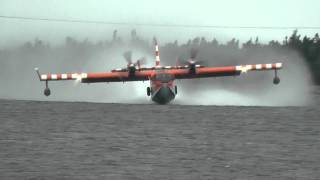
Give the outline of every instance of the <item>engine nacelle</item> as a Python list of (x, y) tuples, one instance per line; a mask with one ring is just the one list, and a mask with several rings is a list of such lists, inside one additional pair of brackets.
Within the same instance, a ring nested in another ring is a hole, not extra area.
[(189, 70), (190, 74), (196, 74), (196, 64), (194, 63), (190, 63), (189, 66)]
[(136, 69), (135, 65), (131, 64), (128, 66), (128, 70), (129, 76), (134, 76), (136, 71)]

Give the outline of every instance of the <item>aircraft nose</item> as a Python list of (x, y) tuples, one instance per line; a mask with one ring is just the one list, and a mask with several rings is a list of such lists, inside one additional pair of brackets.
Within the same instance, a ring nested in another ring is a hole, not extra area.
[(174, 93), (170, 88), (168, 85), (164, 85), (160, 88), (159, 93), (163, 96), (170, 96), (174, 95)]
[(170, 92), (170, 90), (168, 86), (167, 85), (163, 85), (160, 90), (161, 91), (166, 94)]
[(173, 99), (174, 99), (175, 95), (173, 91), (168, 87), (166, 86), (162, 86), (154, 95), (152, 98), (152, 100), (161, 104), (165, 104), (169, 102)]

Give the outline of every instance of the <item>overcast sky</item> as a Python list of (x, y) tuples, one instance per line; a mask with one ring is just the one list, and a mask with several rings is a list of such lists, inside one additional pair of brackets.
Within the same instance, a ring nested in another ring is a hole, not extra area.
[[(145, 0), (118, 0), (114, 1), (100, 0), (0, 0), (0, 15), (69, 19), (136, 23), (177, 24), (205, 25), (242, 26), (320, 26), (320, 0), (209, 0), (185, 1), (179, 0), (161, 0), (157, 1)], [(115, 29), (119, 30), (120, 35), (125, 36), (129, 35), (130, 29), (136, 28), (139, 34), (149, 38), (155, 35), (163, 41), (167, 41), (177, 39), (182, 41), (195, 36), (204, 36), (210, 39), (215, 36), (219, 41), (224, 41), (236, 37), (243, 41), (253, 37), (259, 36), (262, 41), (268, 41), (273, 39), (282, 40), (286, 35), (290, 35), (293, 30), (263, 30), (231, 29), (186, 28), (142, 27), (135, 27), (107, 25), (85, 24), (47, 22), (0, 19), (0, 45), (5, 45), (10, 44), (9, 40), (17, 42), (33, 39), (36, 37), (52, 42), (62, 42), (67, 34), (82, 39), (87, 37), (96, 41), (102, 39), (111, 38), (111, 32)], [(320, 30), (300, 30), (300, 34), (312, 36)]]

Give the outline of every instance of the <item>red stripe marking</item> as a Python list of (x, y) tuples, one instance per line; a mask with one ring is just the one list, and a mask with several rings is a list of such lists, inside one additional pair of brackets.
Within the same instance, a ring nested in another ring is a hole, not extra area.
[(256, 70), (256, 65), (252, 65), (252, 70)]
[[(93, 78), (91, 79), (107, 78), (105, 79), (112, 78), (122, 78), (120, 77), (124, 78), (128, 77), (128, 72), (110, 72), (106, 73), (88, 73), (87, 75), (87, 79)], [(136, 72), (135, 76), (138, 77), (150, 77), (154, 75), (156, 73), (153, 71), (143, 71), (139, 72)]]
[(57, 79), (59, 80), (63, 79), (62, 78), (61, 74), (57, 74)]
[(72, 74), (67, 74), (67, 78), (68, 80), (72, 79)]
[(234, 66), (226, 66), (228, 67), (224, 67), (208, 68), (202, 68), (198, 69), (198, 72), (201, 73), (213, 73), (228, 72), (234, 72), (236, 71), (236, 67)]
[(262, 69), (267, 69), (266, 66), (266, 64), (262, 64)]

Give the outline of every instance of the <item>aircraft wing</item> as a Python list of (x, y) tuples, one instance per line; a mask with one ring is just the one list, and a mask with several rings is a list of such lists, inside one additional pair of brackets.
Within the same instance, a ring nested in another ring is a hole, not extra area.
[(139, 71), (135, 72), (134, 76), (130, 76), (128, 72), (112, 72), (92, 73), (72, 73), (52, 74), (40, 74), (37, 68), (36, 69), (37, 73), (39, 77), (40, 81), (62, 81), (71, 80), (78, 81), (84, 83), (88, 83), (109, 82), (115, 82), (136, 81), (142, 81), (149, 80), (149, 76), (150, 77), (155, 73), (152, 71)]
[(158, 69), (137, 71), (132, 75), (127, 72), (119, 72), (115, 71), (113, 72), (91, 73), (75, 73), (53, 74), (40, 74), (36, 68), (40, 81), (56, 81), (73, 80), (85, 83), (113, 82), (139, 81), (143, 81), (148, 80), (158, 73), (162, 73), (160, 72), (171, 74), (173, 75), (175, 79), (186, 79), (201, 78), (212, 77), (233, 76), (237, 76), (243, 73), (250, 71), (258, 71), (277, 70), (282, 68), (282, 63), (276, 63), (272, 64), (262, 64), (242, 65), (236, 66), (214, 67), (195, 67), (194, 69), (190, 68), (179, 69), (174, 67), (165, 67)]
[(259, 64), (243, 65), (235, 66), (215, 67), (207, 67), (195, 68), (193, 71), (192, 68), (186, 69), (174, 69), (168, 70), (168, 73), (174, 75), (175, 79), (186, 79), (201, 78), (212, 77), (233, 76), (237, 76), (241, 74), (241, 73), (245, 73), (249, 71), (262, 71), (273, 70), (277, 70), (282, 68), (282, 63), (274, 63), (272, 64)]

